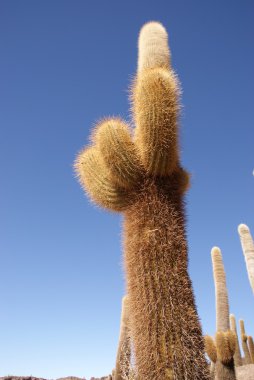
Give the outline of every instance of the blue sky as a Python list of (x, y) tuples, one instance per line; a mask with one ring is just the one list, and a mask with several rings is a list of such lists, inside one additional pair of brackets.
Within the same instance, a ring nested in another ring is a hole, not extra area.
[(168, 30), (174, 67), (182, 83), (181, 147), (183, 164), (192, 174), (192, 187), (186, 198), (188, 219), (189, 267), (204, 333), (214, 334), (215, 328), (215, 306), (210, 251), (215, 244), (222, 249), (227, 276), (231, 310), (239, 318), (245, 318), (247, 333), (253, 335), (254, 300), (248, 281), (237, 232), (238, 223), (247, 223), (254, 234), (253, 120), (254, 56), (253, 40), (254, 30), (254, 1), (192, 1), (184, 0), (131, 1), (65, 0), (24, 1), (2, 0), (0, 4), (0, 94), (1, 164), (0, 315), (0, 375), (32, 375), (49, 378), (72, 375), (89, 377), (107, 375), (114, 366), (118, 338), (121, 298), (124, 293), (124, 279), (121, 254), (121, 216), (108, 213), (91, 205), (84, 195), (74, 176), (72, 165), (77, 152), (87, 143), (90, 131), (95, 122), (103, 116), (118, 115), (129, 119), (127, 89), (136, 70), (137, 38), (140, 27), (147, 21), (160, 20)]

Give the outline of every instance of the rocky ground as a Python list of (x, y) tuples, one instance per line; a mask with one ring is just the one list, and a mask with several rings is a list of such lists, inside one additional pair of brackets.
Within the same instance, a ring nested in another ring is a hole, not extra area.
[[(46, 380), (48, 379), (34, 377), (32, 376), (25, 377), (13, 376), (6, 376), (4, 377), (0, 377), (0, 380)], [(68, 376), (70, 377), (59, 378), (55, 380), (87, 380), (89, 379), (76, 377), (72, 376)], [(106, 377), (97, 378), (93, 377), (89, 380), (111, 380), (111, 377), (106, 376)]]
[[(240, 380), (254, 380), (254, 364), (249, 364), (251, 365), (246, 365), (239, 367), (237, 367), (237, 379)], [(0, 380), (47, 380), (47, 379), (32, 377), (33, 376), (25, 377), (11, 376), (7, 376), (5, 377), (0, 377)], [(59, 378), (55, 380), (88, 380), (88, 379), (70, 376), (70, 377)], [(105, 377), (97, 378), (93, 377), (89, 380), (111, 380), (111, 376), (107, 376)]]

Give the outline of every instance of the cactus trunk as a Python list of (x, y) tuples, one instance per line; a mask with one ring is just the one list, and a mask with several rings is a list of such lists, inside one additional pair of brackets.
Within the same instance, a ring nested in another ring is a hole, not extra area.
[(125, 212), (124, 232), (125, 236), (125, 262), (127, 277), (127, 290), (129, 299), (131, 331), (138, 374), (142, 380), (160, 380), (173, 379), (182, 380), (186, 379), (200, 380), (209, 378), (208, 368), (203, 352), (204, 348), (200, 324), (198, 318), (191, 283), (187, 271), (187, 248), (185, 236), (183, 204), (181, 195), (170, 185), (168, 179), (148, 179), (144, 184), (135, 203)]
[(216, 364), (216, 371), (215, 380), (236, 380), (234, 365), (234, 361), (232, 360), (228, 365), (224, 365), (221, 361), (218, 361)]

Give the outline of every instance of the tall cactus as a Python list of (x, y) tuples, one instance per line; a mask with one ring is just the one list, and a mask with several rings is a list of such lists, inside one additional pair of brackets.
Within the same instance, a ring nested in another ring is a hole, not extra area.
[(254, 291), (254, 244), (252, 236), (248, 226), (244, 224), (240, 224), (238, 227), (238, 230), (240, 237), (241, 244), (245, 259), (249, 280), (253, 293)]
[(191, 283), (188, 273), (187, 246), (185, 232), (185, 217), (183, 196), (188, 187), (189, 180), (187, 172), (180, 165), (178, 141), (178, 84), (177, 79), (170, 65), (170, 57), (166, 31), (160, 23), (150, 22), (142, 28), (139, 38), (139, 54), (137, 75), (132, 87), (132, 106), (133, 116), (136, 126), (132, 140), (130, 127), (118, 118), (105, 120), (98, 125), (92, 137), (93, 145), (81, 152), (76, 161), (76, 169), (81, 183), (92, 200), (105, 208), (115, 211), (124, 211), (124, 253), (130, 316), (130, 324), (134, 348), (135, 360), (139, 378), (143, 380), (204, 380), (210, 377), (204, 354), (204, 346)]

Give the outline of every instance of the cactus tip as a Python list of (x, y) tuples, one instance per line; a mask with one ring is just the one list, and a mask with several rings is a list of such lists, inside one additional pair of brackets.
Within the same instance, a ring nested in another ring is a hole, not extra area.
[(219, 247), (215, 246), (214, 246), (211, 251), (211, 254), (212, 256), (217, 255), (221, 255), (221, 251)]
[(249, 227), (245, 224), (240, 224), (238, 227), (238, 233), (241, 235), (249, 231)]

